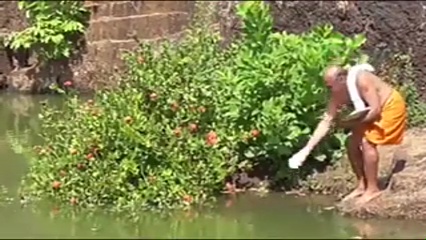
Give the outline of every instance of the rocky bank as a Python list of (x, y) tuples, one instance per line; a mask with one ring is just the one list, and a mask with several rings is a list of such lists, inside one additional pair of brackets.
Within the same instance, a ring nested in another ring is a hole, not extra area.
[[(380, 147), (380, 176), (383, 190), (383, 194), (370, 202), (362, 206), (357, 206), (351, 201), (337, 203), (337, 210), (343, 214), (363, 218), (379, 217), (386, 218), (426, 220), (426, 129), (412, 129), (407, 132), (402, 146), (384, 147)], [(306, 184), (312, 191), (322, 194), (331, 194), (335, 196), (339, 199), (355, 187), (355, 178), (351, 171), (349, 163), (347, 159), (342, 159), (339, 164), (325, 172), (311, 176)]]

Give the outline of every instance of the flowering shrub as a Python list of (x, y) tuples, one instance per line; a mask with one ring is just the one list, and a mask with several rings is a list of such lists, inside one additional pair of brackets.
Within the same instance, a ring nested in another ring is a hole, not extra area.
[[(228, 126), (248, 133), (253, 129), (261, 129), (261, 136), (257, 137), (241, 146), (240, 150), (243, 154), (242, 158), (250, 161), (253, 165), (268, 160), (272, 172), (277, 173), (274, 180), (280, 180), (292, 184), (290, 180), (294, 175), (289, 174), (287, 166), (287, 159), (305, 143), (317, 124), (325, 108), (328, 95), (324, 86), (322, 78), (322, 72), (329, 63), (345, 65), (366, 60), (358, 51), (365, 41), (364, 36), (358, 35), (353, 38), (347, 38), (340, 34), (333, 31), (332, 26), (322, 26), (300, 35), (272, 32), (272, 20), (269, 14), (267, 5), (260, 2), (253, 1), (240, 5), (238, 13), (243, 21), (243, 38), (228, 68), (223, 68), (219, 71), (220, 81), (227, 86), (227, 98), (221, 106), (223, 114), (227, 116)], [(341, 155), (344, 139), (343, 135), (337, 132), (313, 154), (316, 159), (321, 161), (326, 160), (339, 159)]]
[[(222, 190), (225, 177), (237, 171), (268, 160), (277, 173), (276, 180), (290, 179), (286, 167), (286, 157), (296, 150), (312, 131), (325, 104), (325, 93), (321, 83), (321, 71), (331, 61), (347, 62), (357, 56), (357, 50), (365, 40), (361, 37), (348, 38), (333, 32), (331, 27), (322, 27), (302, 35), (272, 32), (272, 22), (268, 6), (264, 2), (250, 1), (239, 5), (239, 15), (243, 21), (243, 37), (228, 49), (222, 49), (219, 44), (220, 38), (216, 33), (197, 28), (191, 30), (183, 41), (175, 45), (166, 42), (154, 51), (150, 44), (142, 44), (138, 51), (126, 54), (125, 59), (129, 71), (119, 90), (98, 92), (92, 100), (82, 103), (77, 96), (70, 96), (64, 109), (45, 108), (42, 114), (42, 135), (45, 141), (44, 145), (35, 148), (29, 173), (25, 179), (22, 190), (28, 197), (49, 197), (58, 201), (86, 207), (107, 206), (115, 210), (129, 210), (136, 214), (136, 209), (166, 209), (184, 207), (194, 204), (210, 202)], [(331, 156), (332, 150), (341, 148), (341, 142), (329, 141), (325, 149), (319, 150), (317, 158)]]

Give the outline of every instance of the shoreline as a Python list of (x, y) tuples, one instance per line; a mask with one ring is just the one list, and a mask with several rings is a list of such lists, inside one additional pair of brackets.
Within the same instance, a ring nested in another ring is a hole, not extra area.
[[(387, 146), (379, 147), (380, 158), (379, 165), (379, 176), (383, 191), (380, 196), (368, 203), (361, 206), (355, 206), (353, 201), (340, 202), (335, 205), (336, 210), (344, 215), (360, 218), (370, 218), (405, 219), (426, 220), (426, 129), (410, 129), (406, 132), (403, 144), (399, 146)], [(301, 193), (311, 193), (330, 196), (340, 199), (355, 187), (355, 178), (351, 170), (348, 159), (344, 158), (334, 166), (329, 168), (324, 172), (309, 176), (307, 180), (302, 184)]]

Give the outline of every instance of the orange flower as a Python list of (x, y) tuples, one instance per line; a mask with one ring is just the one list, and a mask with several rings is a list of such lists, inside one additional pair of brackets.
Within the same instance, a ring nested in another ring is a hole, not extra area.
[(217, 144), (219, 140), (218, 137), (217, 133), (213, 131), (211, 131), (207, 134), (206, 139), (206, 144), (210, 146), (213, 146)]
[(94, 155), (92, 154), (94, 153), (90, 153), (86, 155), (86, 159), (90, 161), (94, 161), (95, 159)]
[(78, 163), (77, 165), (77, 169), (82, 170), (84, 170), (85, 169), (85, 165), (81, 163)]
[(139, 64), (144, 64), (145, 62), (145, 60), (141, 55), (138, 59)]
[(60, 189), (61, 185), (61, 182), (57, 181), (54, 181), (52, 184), (52, 188), (56, 190)]
[(179, 110), (179, 104), (177, 102), (173, 102), (171, 105), (171, 109), (174, 113), (175, 112)]
[(158, 99), (158, 95), (155, 93), (151, 93), (149, 96), (150, 100), (153, 101), (157, 101)]
[(45, 155), (47, 154), (47, 150), (42, 148), (41, 148), (38, 153), (40, 156)]
[(191, 123), (191, 125), (190, 123), (188, 127), (190, 131), (190, 132), (194, 133), (198, 131), (198, 125), (193, 123)]
[(75, 155), (78, 154), (78, 150), (73, 148), (71, 148), (70, 150), (69, 148), (69, 152), (71, 155)]
[(180, 127), (176, 127), (178, 128), (174, 129), (174, 131), (173, 131), (175, 136), (179, 138), (180, 137), (182, 136), (182, 129)]
[(206, 108), (202, 106), (201, 105), (198, 109), (199, 112), (201, 113), (205, 113), (206, 112)]
[(255, 129), (251, 131), (251, 136), (254, 138), (256, 138), (260, 136), (260, 131), (256, 129)]
[(187, 204), (191, 204), (193, 201), (193, 200), (192, 196), (188, 195), (186, 195), (183, 197), (183, 201)]
[(74, 206), (78, 204), (78, 199), (74, 197), (71, 197), (70, 202), (70, 204)]

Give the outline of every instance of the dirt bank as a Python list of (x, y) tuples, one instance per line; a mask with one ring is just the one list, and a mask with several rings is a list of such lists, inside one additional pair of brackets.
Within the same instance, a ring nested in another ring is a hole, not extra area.
[[(380, 161), (380, 175), (382, 186), (384, 190), (382, 195), (364, 206), (357, 206), (351, 202), (341, 202), (337, 204), (337, 209), (344, 214), (363, 218), (374, 217), (414, 219), (426, 219), (426, 129), (416, 129), (407, 131), (404, 143), (398, 147), (380, 147), (381, 156)], [(354, 186), (355, 179), (352, 173), (347, 159), (343, 159), (337, 166), (323, 173), (317, 174), (309, 178), (305, 185), (315, 192), (322, 194), (332, 194), (339, 198), (348, 193)]]

